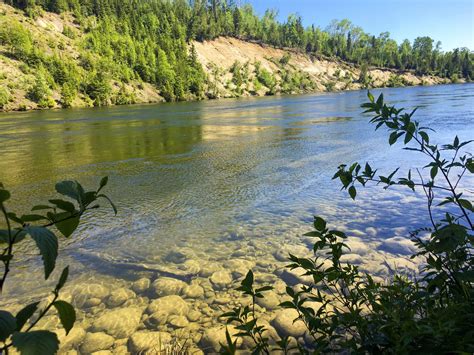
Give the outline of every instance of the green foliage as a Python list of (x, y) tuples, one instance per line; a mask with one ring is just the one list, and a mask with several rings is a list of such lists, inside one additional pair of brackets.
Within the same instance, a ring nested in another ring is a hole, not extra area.
[(110, 100), (111, 92), (110, 79), (102, 72), (97, 72), (93, 74), (93, 75), (84, 92), (93, 100), (94, 106), (101, 106), (108, 105)]
[(29, 90), (27, 94), (27, 97), (38, 104), (38, 107), (43, 108), (50, 108), (55, 106), (55, 102), (51, 96), (52, 94), (48, 80), (48, 73), (41, 67), (36, 74), (36, 78), (34, 83)]
[(8, 89), (2, 86), (0, 86), (0, 109), (3, 109), (5, 106), (10, 101), (11, 97), (10, 93)]
[(256, 77), (258, 81), (266, 87), (268, 88), (267, 94), (272, 95), (276, 94), (276, 89), (277, 81), (273, 74), (264, 68), (262, 68), (260, 64), (256, 68)]
[(0, 44), (6, 46), (13, 57), (22, 60), (26, 60), (33, 50), (33, 43), (32, 39), (31, 34), (21, 23), (13, 19), (2, 22), (2, 26), (0, 28)]
[[(370, 120), (377, 128), (384, 127), (389, 131), (389, 145), (401, 140), (406, 150), (425, 155), (431, 161), (421, 169), (417, 169), (418, 179), (414, 179), (410, 170), (406, 177), (395, 178), (399, 168), (384, 176), (366, 162), (364, 168), (358, 163), (340, 166), (333, 178), (339, 180), (352, 199), (356, 199), (358, 187), (374, 183), (384, 187), (405, 186), (413, 191), (420, 190), (425, 194), (429, 213), (428, 225), (409, 234), (418, 249), (413, 256), (423, 259), (423, 269), (420, 275), (409, 276), (395, 272), (386, 282), (377, 282), (370, 274), (360, 271), (357, 266), (342, 261), (343, 254), (350, 250), (345, 233), (328, 227), (327, 222), (321, 217), (314, 217), (313, 230), (304, 235), (315, 239), (312, 258), (301, 258), (290, 254), (288, 269), (304, 270), (303, 275), (310, 277), (314, 283), (295, 289), (287, 287), (286, 292), (289, 299), (280, 304), (281, 307), (295, 310), (307, 329), (307, 341), (294, 349), (301, 353), (375, 353), (406, 354), (417, 353), (472, 353), (474, 349), (474, 299), (473, 220), (474, 206), (459, 186), (464, 175), (474, 173), (474, 159), (464, 149), (471, 141), (462, 142), (456, 136), (452, 143), (440, 146), (430, 142), (429, 128), (412, 119), (416, 110), (409, 113), (385, 104), (382, 94), (377, 100), (369, 93), (369, 102), (362, 105), (374, 117)], [(261, 326), (250, 307), (241, 307), (223, 315), (229, 322), (237, 325), (240, 332), (235, 337), (250, 337), (254, 343), (253, 352), (267, 354), (280, 349), (270, 347), (264, 335), (265, 328)], [(253, 286), (253, 275), (250, 271), (238, 290), (252, 298), (254, 305), (256, 297), (264, 297), (265, 286), (255, 290)], [(222, 352), (235, 354), (237, 342), (228, 336)], [(445, 217), (435, 221), (435, 209), (441, 209)], [(288, 339), (284, 339), (276, 344), (288, 344)], [(320, 305), (316, 310), (312, 305), (315, 301)], [(422, 237), (421, 232), (429, 233), (430, 237)]]
[[(77, 181), (64, 181), (56, 184), (56, 192), (71, 200), (55, 199), (50, 199), (48, 204), (37, 205), (33, 207), (30, 214), (20, 216), (6, 208), (11, 195), (0, 182), (0, 210), (4, 218), (6, 229), (0, 229), (0, 245), (3, 250), (0, 257), (3, 267), (3, 271), (0, 281), (0, 293), (4, 288), (5, 282), (13, 266), (11, 262), (18, 253), (24, 253), (26, 249), (20, 245), (29, 237), (34, 241), (43, 261), (45, 279), (49, 278), (55, 267), (58, 254), (58, 240), (55, 229), (66, 238), (70, 237), (77, 228), (85, 212), (98, 208), (97, 201), (103, 199), (109, 202), (116, 214), (116, 208), (107, 196), (101, 192), (108, 182), (108, 178), (104, 177), (100, 182), (99, 188), (88, 192)], [(55, 333), (48, 330), (33, 330), (37, 323), (47, 315), (54, 308), (67, 335), (72, 328), (76, 319), (76, 314), (72, 305), (65, 301), (58, 299), (60, 292), (67, 280), (69, 272), (69, 267), (65, 267), (62, 272), (55, 287), (52, 292), (53, 296), (44, 308), (39, 308), (40, 302), (35, 302), (27, 305), (15, 315), (0, 309), (0, 351), (5, 354), (14, 347), (22, 354), (42, 355), (55, 354), (59, 348), (59, 341)]]
[(388, 87), (401, 87), (405, 86), (405, 80), (399, 75), (391, 73), (388, 81), (387, 84)]

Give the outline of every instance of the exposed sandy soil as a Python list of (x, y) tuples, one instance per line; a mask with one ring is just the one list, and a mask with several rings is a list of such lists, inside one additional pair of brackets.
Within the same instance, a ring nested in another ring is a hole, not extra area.
[[(294, 50), (279, 49), (261, 44), (243, 41), (239, 39), (226, 37), (221, 37), (211, 41), (193, 43), (199, 58), (208, 75), (215, 78), (214, 72), (216, 67), (221, 69), (217, 81), (223, 84), (232, 77), (228, 71), (236, 61), (242, 64), (248, 62), (252, 71), (255, 62), (260, 62), (262, 67), (270, 71), (279, 79), (282, 66), (278, 62), (285, 54), (289, 53), (291, 57), (286, 69), (307, 73), (316, 84), (317, 91), (327, 91), (326, 83), (335, 83), (331, 90), (347, 90), (360, 89), (361, 85), (357, 81), (361, 70), (354, 65), (338, 61), (314, 58)], [(429, 85), (446, 83), (445, 79), (432, 76), (419, 77), (410, 72), (400, 72), (388, 69), (370, 69), (369, 74), (372, 79), (372, 87), (386, 87), (391, 75), (398, 75), (405, 81), (406, 85)], [(222, 96), (232, 96), (232, 94), (221, 85)]]

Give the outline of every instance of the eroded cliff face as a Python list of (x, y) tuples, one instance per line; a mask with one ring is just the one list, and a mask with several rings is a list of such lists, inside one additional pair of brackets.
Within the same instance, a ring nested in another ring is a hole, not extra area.
[[(361, 78), (361, 70), (358, 66), (338, 61), (319, 58), (307, 55), (295, 50), (275, 48), (234, 38), (221, 37), (211, 41), (193, 43), (198, 57), (209, 78), (210, 83), (217, 97), (230, 97), (244, 95), (262, 95), (272, 93), (295, 93), (313, 91), (318, 92), (348, 90), (354, 90), (369, 87), (404, 86), (419, 85), (430, 85), (446, 83), (446, 79), (433, 76), (417, 76), (409, 72), (399, 72), (394, 70), (368, 68), (366, 75), (365, 83)], [(261, 80), (255, 85), (262, 68), (275, 78), (275, 87), (273, 91)], [(235, 78), (236, 74), (235, 66), (239, 66), (244, 78), (241, 87)], [(249, 73), (246, 79), (244, 73)]]
[[(189, 49), (194, 51), (207, 76), (204, 88), (204, 97), (209, 98), (270, 95), (349, 90), (371, 87), (414, 85), (429, 85), (445, 83), (446, 79), (430, 76), (418, 77), (409, 72), (402, 73), (385, 69), (368, 69), (365, 75), (361, 75), (361, 69), (357, 66), (338, 61), (310, 56), (291, 49), (280, 49), (234, 38), (221, 37), (211, 41), (190, 43)], [(31, 34), (34, 45), (46, 55), (62, 57), (76, 64), (83, 76), (87, 75), (87, 69), (81, 63), (80, 53), (85, 50), (83, 43), (84, 31), (74, 20), (72, 15), (64, 14), (60, 15), (46, 12), (34, 19), (27, 17), (20, 11), (0, 2), (0, 27), (4, 22), (15, 20)], [(39, 109), (34, 99), (28, 94), (35, 82), (37, 70), (9, 55), (11, 49), (0, 41), (0, 89), (7, 98), (0, 106), (1, 111)], [(134, 79), (122, 83), (112, 78), (110, 84), (112, 98), (120, 97), (120, 92), (125, 91), (129, 97), (128, 101), (110, 99), (107, 104), (134, 103), (148, 103), (165, 101), (159, 91), (154, 85)], [(51, 84), (51, 93), (48, 107), (54, 108), (62, 107), (61, 88)], [(69, 105), (73, 107), (84, 107), (94, 105), (88, 96), (79, 92)], [(96, 53), (89, 53), (91, 57), (98, 57)], [(189, 101), (198, 98), (189, 96)]]

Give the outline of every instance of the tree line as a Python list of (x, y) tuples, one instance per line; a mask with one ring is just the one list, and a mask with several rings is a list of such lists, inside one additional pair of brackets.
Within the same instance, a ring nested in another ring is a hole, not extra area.
[[(11, 41), (18, 47), (17, 54), (30, 65), (36, 66), (40, 64), (52, 73), (53, 80), (61, 86), (66, 95), (73, 97), (75, 92), (85, 92), (97, 105), (106, 99), (110, 90), (106, 84), (110, 77), (125, 84), (131, 80), (139, 80), (156, 85), (167, 101), (203, 97), (206, 77), (193, 49), (189, 50), (188, 45), (191, 40), (203, 41), (222, 36), (231, 36), (247, 40), (259, 41), (273, 46), (297, 48), (311, 55), (329, 57), (357, 64), (413, 71), (420, 75), (431, 74), (454, 79), (463, 77), (469, 80), (473, 77), (474, 53), (465, 47), (444, 53), (440, 44), (429, 37), (418, 37), (412, 42), (406, 40), (399, 44), (385, 32), (377, 36), (367, 33), (347, 20), (333, 21), (325, 30), (315, 26), (304, 27), (301, 16), (292, 14), (283, 22), (277, 21), (277, 11), (267, 10), (263, 16), (258, 16), (250, 4), (239, 6), (232, 0), (17, 0), (4, 0), (8, 4), (23, 10), (32, 17), (45, 10), (59, 13), (72, 12), (77, 23), (84, 32), (79, 69), (63, 58), (50, 59), (40, 54), (26, 34), (21, 41)], [(88, 74), (88, 80), (78, 79), (78, 74), (83, 68)], [(74, 30), (65, 27), (64, 34), (74, 36)], [(118, 100), (128, 100), (126, 91)], [(0, 40), (5, 44), (5, 34)]]

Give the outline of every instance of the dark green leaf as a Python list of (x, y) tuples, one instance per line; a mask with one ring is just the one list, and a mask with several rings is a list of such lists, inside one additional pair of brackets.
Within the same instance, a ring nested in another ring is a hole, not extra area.
[(432, 179), (433, 179), (437, 176), (438, 170), (438, 166), (436, 165), (432, 167), (430, 171), (431, 180)]
[(251, 288), (253, 285), (254, 280), (254, 276), (252, 270), (249, 270), (245, 278), (244, 279), (241, 284), (246, 287)]
[(33, 222), (41, 220), (47, 220), (47, 218), (41, 215), (35, 214), (31, 214), (29, 215), (23, 215), (21, 216), (21, 220), (24, 222)]
[(325, 230), (326, 226), (326, 222), (323, 218), (316, 216), (314, 218), (314, 226), (316, 230), (321, 231)]
[(69, 197), (81, 203), (82, 200), (83, 190), (79, 183), (75, 181), (63, 181), (56, 184), (56, 191), (61, 194), (65, 196)]
[(2, 203), (6, 201), (10, 198), (11, 195), (10, 195), (9, 191), (2, 189), (0, 189), (0, 203)]
[(68, 266), (64, 268), (62, 272), (58, 282), (55, 288), (55, 292), (59, 292), (59, 290), (63, 287), (66, 282), (68, 277), (69, 267), (70, 266)]
[(52, 209), (52, 207), (47, 205), (37, 205), (33, 207), (32, 210), (33, 211), (39, 210)]
[(352, 187), (349, 187), (348, 192), (350, 196), (354, 201), (357, 193), (356, 190), (356, 188), (354, 186), (350, 186)]
[(99, 189), (97, 191), (98, 193), (101, 189), (102, 191), (102, 188), (106, 186), (108, 182), (108, 176), (106, 176), (101, 179)]
[(66, 336), (72, 328), (76, 319), (76, 314), (74, 309), (72, 305), (65, 301), (59, 300), (58, 300), (53, 303), (53, 306), (57, 309), (61, 323), (66, 331)]
[(13, 346), (20, 351), (21, 355), (51, 355), (56, 354), (59, 349), (59, 341), (56, 334), (52, 332), (44, 330), (40, 330), (36, 331), (31, 331), (26, 333), (22, 332), (15, 333), (12, 337)]
[(17, 325), (15, 317), (10, 313), (6, 311), (0, 310), (0, 341), (5, 341), (15, 330)]
[(39, 302), (35, 302), (35, 303), (30, 304), (25, 307), (18, 312), (15, 318), (16, 318), (16, 325), (17, 323), (16, 331), (21, 331), (26, 322), (30, 319), (37, 309)]
[(58, 214), (55, 216), (56, 220), (63, 220), (55, 223), (56, 228), (67, 238), (76, 230), (78, 226), (80, 221), (80, 216), (70, 217), (70, 213), (66, 212), (64, 213)]
[(43, 260), (44, 266), (45, 278), (46, 280), (54, 269), (56, 260), (58, 253), (58, 241), (56, 236), (49, 230), (47, 228), (30, 226), (30, 227), (25, 228), (25, 232), (30, 235), (35, 242), (39, 250)]
[(53, 204), (58, 208), (65, 211), (72, 213), (75, 211), (75, 207), (74, 204), (68, 201), (63, 200), (59, 199), (52, 199), (48, 201)]

